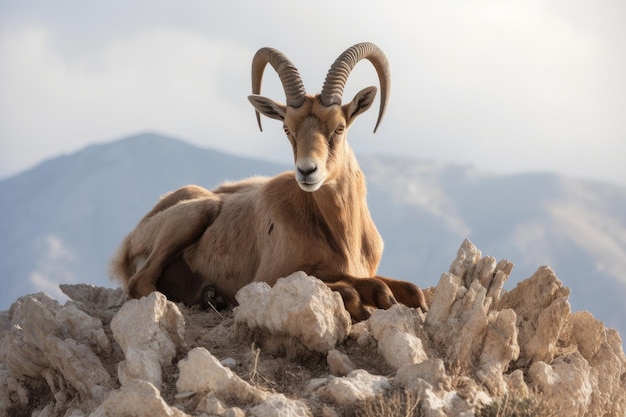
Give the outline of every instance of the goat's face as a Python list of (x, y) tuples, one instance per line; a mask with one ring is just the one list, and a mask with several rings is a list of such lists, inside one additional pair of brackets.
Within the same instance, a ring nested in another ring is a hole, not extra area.
[[(376, 45), (365, 42), (350, 47), (339, 56), (332, 65), (326, 77), (321, 93), (315, 96), (307, 95), (300, 76), (295, 66), (278, 50), (271, 48), (262, 48), (255, 54), (252, 64), (252, 94), (248, 98), (256, 110), (257, 121), (261, 129), (260, 114), (282, 121), (284, 129), (293, 147), (295, 166), (295, 177), (301, 189), (307, 192), (314, 192), (324, 185), (335, 181), (347, 167), (352, 157), (346, 141), (346, 132), (357, 116), (365, 111), (372, 105), (377, 90), (374, 86), (363, 89), (349, 103), (342, 105), (343, 92), (348, 76), (355, 65), (362, 59), (368, 59), (376, 69), (381, 87), (381, 102), (375, 132), (383, 116), (388, 99), (390, 78), (389, 65), (384, 54)], [(286, 105), (260, 95), (264, 67), (269, 63), (277, 71), (285, 92)]]
[(346, 132), (358, 115), (364, 112), (372, 105), (376, 92), (376, 87), (368, 87), (358, 93), (350, 103), (341, 106), (337, 105), (324, 106), (320, 101), (318, 96), (307, 96), (305, 101), (298, 107), (287, 106), (265, 97), (254, 95), (249, 97), (252, 104), (258, 112), (268, 117), (283, 121), (283, 128), (293, 148), (295, 167), (295, 178), (302, 191), (313, 192), (319, 189), (322, 185), (333, 182), (339, 177), (346, 162)]

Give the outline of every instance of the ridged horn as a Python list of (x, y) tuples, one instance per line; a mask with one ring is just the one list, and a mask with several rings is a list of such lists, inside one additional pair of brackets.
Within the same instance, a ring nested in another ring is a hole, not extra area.
[[(251, 75), (252, 83), (252, 94), (260, 94), (263, 75), (265, 67), (269, 62), (280, 78), (286, 97), (286, 105), (293, 107), (297, 107), (301, 106), (305, 99), (306, 92), (299, 73), (297, 69), (283, 53), (273, 48), (265, 47), (258, 50), (253, 58)], [(259, 127), (262, 131), (260, 115), (258, 111), (255, 111), (256, 116)]]
[(325, 106), (329, 106), (335, 104), (341, 105), (343, 92), (346, 83), (350, 73), (356, 64), (363, 59), (368, 59), (373, 65), (377, 72), (380, 84), (381, 93), (379, 114), (374, 131), (375, 133), (384, 114), (389, 97), (390, 77), (390, 70), (388, 61), (382, 50), (372, 43), (365, 42), (354, 45), (342, 53), (336, 60), (331, 67), (326, 77), (320, 97), (321, 103)]

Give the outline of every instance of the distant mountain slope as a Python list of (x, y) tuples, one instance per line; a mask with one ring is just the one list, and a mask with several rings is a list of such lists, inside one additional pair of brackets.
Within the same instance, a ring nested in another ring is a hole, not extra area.
[(174, 139), (152, 134), (145, 134), (114, 142), (89, 147), (73, 155), (60, 157), (47, 161), (27, 172), (0, 182), (0, 268), (0, 279), (5, 290), (0, 296), (0, 309), (4, 309), (16, 297), (39, 287), (58, 296), (57, 282), (89, 282), (107, 286), (115, 285), (107, 277), (107, 262), (121, 240), (164, 193), (190, 183), (211, 187), (227, 179), (234, 180), (253, 175), (279, 173), (282, 167), (268, 163), (231, 156), (214, 151), (198, 148)]
[[(360, 162), (367, 176), (370, 208), (385, 242), (385, 252), (379, 273), (411, 280), (423, 286), (435, 285), (441, 273), (446, 271), (461, 241), (468, 236), (487, 254), (512, 260), (516, 265), (508, 289), (543, 264), (549, 264), (572, 291), (571, 301), (575, 310), (586, 309), (625, 335), (626, 292), (626, 189), (612, 185), (571, 179), (548, 173), (511, 176), (486, 175), (471, 168), (386, 157), (361, 157)], [(108, 260), (123, 237), (165, 192), (192, 182), (210, 188), (227, 179), (234, 180), (257, 174), (273, 175), (291, 167), (247, 159), (196, 147), (174, 139), (153, 134), (143, 134), (114, 142), (89, 147), (72, 155), (55, 158), (17, 176), (0, 181), (0, 280), (3, 290), (0, 296), (0, 311), (18, 296), (41, 289), (57, 296), (58, 282), (86, 282), (107, 286), (116, 285), (107, 278)]]
[[(380, 230), (386, 238), (386, 249), (381, 268), (390, 268), (395, 276), (405, 276), (413, 271), (420, 271), (429, 283), (436, 279), (447, 266), (441, 256), (457, 249), (459, 239), (469, 237), (486, 253), (499, 259), (506, 258), (515, 263), (515, 269), (506, 287), (510, 289), (519, 281), (529, 276), (541, 265), (549, 265), (572, 291), (570, 301), (574, 310), (589, 310), (625, 335), (626, 297), (626, 189), (615, 185), (567, 178), (550, 173), (543, 173), (509, 176), (497, 176), (482, 174), (470, 168), (389, 158), (361, 158), (361, 164), (368, 177), (371, 197), (370, 204)], [(411, 263), (411, 252), (416, 253), (416, 261)]]

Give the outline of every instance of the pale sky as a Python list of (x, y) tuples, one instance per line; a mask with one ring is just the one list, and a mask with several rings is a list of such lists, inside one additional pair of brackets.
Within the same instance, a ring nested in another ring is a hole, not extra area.
[[(22, 1), (0, 0), (0, 179), (13, 175), (59, 154), (77, 151), (85, 146), (147, 131), (173, 135), (199, 145), (237, 154), (290, 163), (292, 156), (279, 122), (265, 119), (263, 133), (258, 132), (253, 110), (246, 98), (250, 91), (250, 62), (257, 48), (270, 45), (282, 51), (298, 66), (308, 92), (319, 92), (330, 64), (345, 48), (362, 41), (374, 42), (386, 52), (392, 68), (391, 104), (377, 134), (372, 135), (377, 109), (372, 109), (358, 120), (347, 136), (357, 153), (380, 153), (474, 166), (484, 171), (503, 174), (548, 171), (626, 185), (626, 4), (623, 0), (419, 1), (228, 1), (188, 0), (181, 2), (159, 0), (94, 2), (57, 0)], [(373, 68), (366, 60), (355, 68), (343, 98), (348, 102), (359, 89), (378, 83)], [(285, 96), (269, 66), (262, 94), (283, 102)]]

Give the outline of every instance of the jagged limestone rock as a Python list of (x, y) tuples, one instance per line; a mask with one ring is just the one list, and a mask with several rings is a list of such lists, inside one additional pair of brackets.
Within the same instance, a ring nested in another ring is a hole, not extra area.
[(66, 328), (74, 340), (82, 343), (87, 342), (96, 347), (100, 353), (111, 353), (111, 347), (110, 341), (103, 329), (102, 321), (96, 318), (90, 316), (75, 306), (70, 304), (62, 308), (56, 313), (55, 318), (58, 322)]
[[(423, 416), (473, 416), (484, 405), (497, 401), (530, 398), (567, 415), (596, 416), (625, 416), (626, 404), (626, 362), (621, 337), (587, 312), (569, 313), (568, 290), (549, 268), (543, 267), (508, 293), (502, 289), (513, 265), (483, 255), (468, 241), (464, 241), (451, 267), (433, 290), (428, 314), (398, 304), (386, 311), (374, 311), (369, 320), (352, 326), (338, 294), (334, 294), (319, 280), (299, 274), (279, 282), (274, 288), (259, 283), (248, 286), (237, 313), (225, 313), (226, 317), (170, 303), (160, 294), (126, 302), (124, 291), (83, 285), (63, 286), (70, 299), (64, 306), (42, 293), (19, 298), (8, 312), (0, 312), (0, 415), (55, 417), (150, 415), (231, 417), (279, 415), (288, 411), (289, 415), (340, 417), (344, 411), (372, 401), (382, 405), (396, 389), (406, 390)], [(290, 340), (310, 356), (289, 355), (288, 350), (276, 353), (240, 337), (239, 328), (262, 329), (263, 341)], [(171, 361), (178, 359), (179, 376)]]
[(425, 327), (436, 349), (445, 353), (445, 362), (458, 365), (462, 369), (475, 369), (476, 376), (489, 390), (493, 395), (503, 395), (506, 391), (506, 384), (502, 375), (508, 368), (510, 363), (518, 358), (520, 352), (516, 322), (517, 318), (516, 314), (511, 308), (495, 309), (502, 292), (502, 287), (512, 269), (512, 264), (507, 261), (496, 262), (492, 257), (481, 258), (481, 252), (467, 239), (462, 245), (448, 273), (443, 274), (435, 290), (433, 302), (426, 318)]
[(269, 397), (268, 393), (252, 386), (243, 380), (229, 369), (223, 366), (220, 361), (204, 348), (200, 347), (192, 349), (188, 354), (187, 357), (179, 362), (180, 375), (176, 383), (176, 387), (179, 393), (189, 392), (202, 393), (209, 393), (221, 399), (228, 400), (236, 400), (244, 403), (249, 402), (256, 404), (263, 401)]
[(345, 309), (340, 295), (336, 292), (331, 291), (326, 285), (316, 278), (308, 276), (302, 272), (297, 272), (288, 277), (279, 279), (272, 289), (266, 283), (253, 283), (244, 287), (237, 293), (236, 298), (239, 304), (235, 311), (235, 318), (237, 322), (244, 323), (251, 329), (259, 328), (268, 330), (272, 334), (289, 336), (295, 338), (308, 348), (316, 352), (326, 353), (345, 340), (350, 330), (351, 322), (349, 314)]
[(249, 409), (249, 415), (253, 417), (274, 417), (278, 416), (301, 417), (312, 417), (312, 414), (309, 408), (301, 401), (290, 399), (281, 394), (274, 394), (260, 404)]
[(593, 388), (597, 383), (597, 375), (579, 353), (575, 353), (562, 357), (557, 357), (550, 365), (540, 361), (533, 362), (528, 371), (528, 375), (532, 382), (532, 387), (537, 390), (564, 415), (580, 416), (589, 415), (604, 415), (602, 414), (588, 414), (593, 392)]
[(382, 394), (390, 388), (390, 383), (384, 376), (373, 375), (362, 369), (358, 369), (351, 372), (346, 377), (330, 377), (325, 381), (323, 381), (321, 386), (318, 391), (326, 398), (340, 405), (349, 405), (369, 399)]
[(549, 363), (538, 361), (532, 363), (528, 372), (533, 388), (545, 394), (547, 400), (559, 409), (585, 416), (606, 415), (622, 415), (626, 409), (626, 361), (619, 336), (615, 330), (606, 328), (588, 312), (577, 312), (568, 317), (559, 338), (560, 344), (569, 347)]
[(553, 360), (557, 351), (557, 341), (567, 317), (570, 313), (570, 307), (567, 298), (570, 292), (569, 288), (566, 288), (549, 267), (540, 267), (531, 277), (521, 282), (512, 290), (501, 297), (498, 304), (499, 309), (511, 308), (517, 314), (518, 340), (521, 354), (517, 365), (521, 367), (527, 366), (531, 363), (537, 361), (549, 362)]
[(450, 378), (446, 375), (445, 364), (441, 359), (428, 359), (417, 364), (406, 366), (398, 370), (394, 381), (401, 386), (408, 388), (416, 392), (419, 392), (421, 387), (413, 386), (419, 379), (429, 384), (430, 387), (434, 387), (438, 389), (443, 389), (450, 384)]
[(205, 413), (209, 415), (215, 415), (222, 416), (226, 411), (226, 407), (223, 401), (211, 394), (208, 394), (201, 399), (196, 409), (196, 412), (201, 412)]
[(329, 366), (330, 373), (335, 376), (345, 376), (354, 370), (357, 369), (356, 366), (350, 359), (347, 355), (335, 349), (328, 351), (327, 362)]
[(104, 312), (111, 310), (115, 312), (128, 300), (128, 296), (122, 288), (108, 288), (98, 287), (87, 284), (61, 284), (59, 287), (64, 294), (68, 296), (71, 300), (95, 311)]
[(162, 367), (170, 364), (176, 353), (182, 346), (184, 342), (184, 319), (177, 306), (160, 293), (155, 292), (138, 300), (131, 300), (124, 304), (111, 322), (111, 329), (115, 339), (124, 352), (125, 360), (118, 365), (118, 377), (123, 386), (130, 379), (141, 379), (152, 383), (157, 389), (161, 389), (162, 375)]
[(397, 370), (405, 366), (409, 366), (426, 360), (428, 356), (423, 345), (422, 339), (424, 335), (423, 328), (423, 317), (417, 310), (409, 308), (398, 303), (387, 310), (378, 310), (372, 313), (371, 317), (366, 322), (369, 330), (378, 343), (378, 350), (390, 366)]
[(189, 415), (178, 409), (170, 406), (163, 400), (158, 389), (148, 381), (136, 379), (129, 379), (120, 389), (112, 392), (101, 405), (89, 417), (152, 417), (156, 416), (179, 417), (189, 417)]
[(76, 408), (78, 404), (88, 407), (97, 405), (102, 401), (112, 386), (112, 380), (102, 363), (95, 349), (99, 339), (106, 347), (105, 336), (97, 331), (102, 328), (102, 324), (96, 321), (91, 321), (96, 338), (94, 343), (88, 340), (77, 341), (72, 338), (74, 334), (72, 326), (66, 327), (64, 318), (79, 316), (84, 316), (70, 307), (62, 307), (54, 300), (44, 294), (35, 295), (22, 297), (13, 304), (9, 313), (10, 328), (2, 332), (0, 339), (0, 362), (6, 370), (0, 379), (0, 390), (19, 405), (25, 406), (34, 400), (29, 392), (29, 387), (35, 386), (50, 392), (53, 396), (50, 402), (43, 407), (49, 413)]

